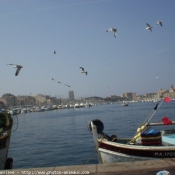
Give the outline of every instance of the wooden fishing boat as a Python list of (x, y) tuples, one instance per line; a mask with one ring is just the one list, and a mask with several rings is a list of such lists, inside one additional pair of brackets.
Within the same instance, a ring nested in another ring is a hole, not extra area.
[(137, 130), (137, 134), (132, 138), (123, 138), (121, 139), (114, 135), (109, 136), (103, 132), (104, 126), (100, 120), (96, 119), (91, 121), (89, 125), (89, 129), (93, 135), (93, 137), (98, 155), (99, 163), (107, 163), (124, 162), (137, 161), (154, 159), (161, 158), (175, 158), (175, 129), (163, 130), (157, 131), (151, 128), (153, 126), (157, 126), (175, 124), (175, 121), (171, 121), (166, 117), (162, 118), (162, 122), (156, 123), (149, 123), (154, 114), (161, 105), (163, 101), (167, 102), (171, 101), (169, 97), (165, 97), (162, 101), (158, 102), (150, 116), (146, 120), (142, 126)]
[(8, 157), (8, 151), (10, 142), (12, 126), (13, 124), (13, 120), (10, 113), (4, 112), (0, 112), (0, 170), (8, 169), (12, 169), (13, 163), (13, 159)]

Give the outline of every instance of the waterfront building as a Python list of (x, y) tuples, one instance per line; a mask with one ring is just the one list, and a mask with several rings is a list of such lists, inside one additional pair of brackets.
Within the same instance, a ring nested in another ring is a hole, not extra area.
[(169, 91), (171, 93), (175, 92), (175, 88), (173, 88), (173, 85), (171, 85)]
[(36, 101), (36, 105), (39, 105), (40, 106), (46, 103), (46, 97), (41, 94), (39, 94), (35, 96), (34, 97)]
[(158, 93), (158, 97), (161, 98), (165, 97), (168, 93), (169, 95), (169, 90), (162, 90), (162, 88), (161, 88)]
[(129, 100), (136, 100), (136, 93), (130, 92), (124, 92), (126, 93), (122, 93), (121, 96), (121, 97), (126, 98)]
[(5, 94), (0, 98), (7, 100), (6, 101), (6, 106), (8, 107), (12, 106), (16, 106), (17, 102), (16, 96), (12, 95), (14, 94), (7, 93)]
[(28, 105), (35, 105), (35, 101), (36, 101), (34, 97), (30, 96), (18, 96), (16, 97), (17, 99), (17, 105), (16, 103), (17, 107), (19, 104), (19, 106)]
[(0, 98), (0, 109), (5, 108), (7, 103), (6, 100), (7, 99)]
[(175, 99), (175, 88), (173, 88), (173, 85), (170, 85), (170, 88), (168, 94), (165, 95), (168, 96), (173, 99)]
[(74, 92), (73, 91), (69, 91), (69, 95), (68, 93), (69, 97), (69, 100), (72, 101), (74, 100)]
[(118, 101), (126, 100), (128, 98), (124, 98), (120, 96), (114, 95), (110, 95), (112, 96), (108, 96), (104, 99), (107, 101), (115, 102)]
[(153, 93), (155, 92), (151, 93), (148, 93), (144, 94), (142, 100), (149, 100), (158, 99), (159, 98), (158, 93)]

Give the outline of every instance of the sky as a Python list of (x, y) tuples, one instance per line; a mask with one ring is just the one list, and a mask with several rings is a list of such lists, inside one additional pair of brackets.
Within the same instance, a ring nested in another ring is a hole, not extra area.
[[(67, 98), (69, 91), (74, 91), (75, 98), (93, 96), (106, 97), (112, 95), (120, 96), (124, 92), (133, 92), (139, 95), (147, 93), (158, 92), (160, 88), (165, 89), (169, 89), (171, 85), (175, 85), (175, 1), (173, 0), (152, 0), (147, 1), (133, 0), (32, 0), (0, 0), (0, 50), (1, 70), (0, 79), (0, 96), (6, 93), (10, 93), (16, 96), (21, 95), (35, 95), (40, 94), (58, 97)], [(8, 64), (14, 63), (23, 66), (18, 76), (15, 76), (16, 68)], [(115, 39), (113, 32), (106, 32), (107, 28), (117, 28), (117, 35)], [(152, 31), (146, 29), (146, 22), (153, 26)], [(84, 67), (89, 75), (82, 74), (80, 67)], [(163, 27), (156, 25), (157, 21), (163, 21)], [(63, 84), (69, 84), (72, 87), (68, 87)], [(55, 49), (56, 54), (53, 53)], [(58, 83), (59, 80), (62, 84)]]

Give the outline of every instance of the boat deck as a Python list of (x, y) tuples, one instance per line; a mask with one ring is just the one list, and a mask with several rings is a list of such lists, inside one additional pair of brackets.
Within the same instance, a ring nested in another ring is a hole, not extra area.
[(12, 174), (16, 175), (23, 174), (45, 174), (49, 175), (54, 174), (81, 174), (102, 175), (155, 175), (158, 173), (157, 172), (165, 170), (171, 173), (171, 175), (175, 175), (175, 158), (171, 158), (166, 159), (160, 159), (145, 161), (127, 162), (123, 163), (105, 164), (84, 165), (68, 166), (60, 166), (54, 167), (40, 168), (20, 169), (16, 169), (5, 171), (0, 170), (1, 174)]

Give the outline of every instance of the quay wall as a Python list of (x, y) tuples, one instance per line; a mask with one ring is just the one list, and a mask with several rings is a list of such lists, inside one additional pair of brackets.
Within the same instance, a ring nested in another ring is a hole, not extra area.
[(33, 174), (37, 175), (40, 174), (44, 174), (48, 175), (57, 174), (63, 175), (68, 174), (81, 174), (102, 175), (155, 175), (160, 171), (166, 170), (167, 171), (171, 173), (171, 175), (175, 175), (175, 158), (168, 158), (166, 159), (160, 159), (145, 161), (125, 162), (123, 163), (103, 164), (83, 165), (65, 166), (48, 167), (40, 168), (17, 169), (7, 170), (0, 170), (0, 174), (6, 175), (8, 174), (19, 175), (19, 174), (23, 175), (27, 174), (28, 175)]

